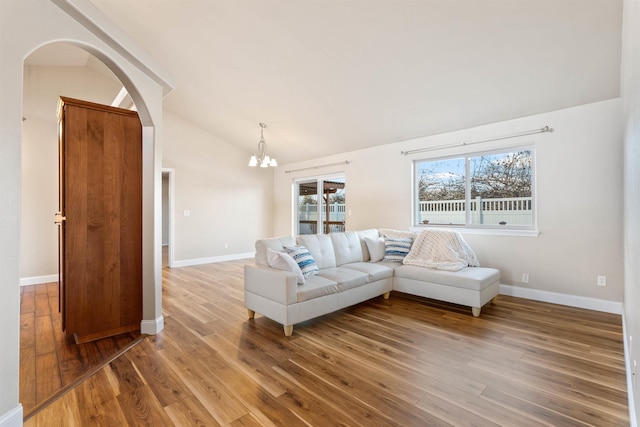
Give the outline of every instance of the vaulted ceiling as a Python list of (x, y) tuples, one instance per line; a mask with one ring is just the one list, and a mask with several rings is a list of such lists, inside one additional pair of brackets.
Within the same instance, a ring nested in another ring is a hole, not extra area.
[(256, 150), (261, 121), (268, 124), (265, 134), (270, 153), (276, 156), (281, 164), (550, 111), (619, 96), (622, 0), (182, 0), (91, 0), (94, 4), (165, 68), (174, 77), (175, 89), (165, 100), (165, 107), (250, 153)]

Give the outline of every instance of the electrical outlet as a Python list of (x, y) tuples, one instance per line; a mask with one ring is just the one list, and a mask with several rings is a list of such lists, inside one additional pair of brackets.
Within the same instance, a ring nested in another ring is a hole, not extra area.
[(183, 214), (184, 214), (185, 217), (189, 217), (190, 215), (190, 210), (184, 210)]
[(523, 273), (522, 276), (522, 282), (525, 283), (529, 283), (529, 274), (527, 273)]
[(606, 276), (599, 275), (598, 277), (597, 275), (597, 286), (599, 286), (603, 287), (607, 285)]
[(229, 248), (228, 247), (228, 243), (225, 243), (224, 246), (225, 249)]

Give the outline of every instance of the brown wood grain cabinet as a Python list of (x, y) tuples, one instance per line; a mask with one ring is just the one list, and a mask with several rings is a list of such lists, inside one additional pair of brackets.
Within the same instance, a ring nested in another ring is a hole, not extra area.
[(60, 185), (58, 222), (60, 238), (60, 306), (63, 330), (74, 337), (80, 343), (139, 329), (142, 315), (142, 128), (137, 112), (68, 98), (61, 96), (58, 109), (59, 129), (59, 155)]

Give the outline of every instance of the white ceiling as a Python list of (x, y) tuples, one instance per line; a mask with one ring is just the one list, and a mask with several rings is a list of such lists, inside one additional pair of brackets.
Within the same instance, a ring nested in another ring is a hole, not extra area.
[(92, 0), (94, 4), (172, 74), (176, 88), (165, 100), (165, 107), (250, 153), (255, 151), (259, 135), (258, 121), (268, 123), (265, 135), (270, 151), (281, 164), (388, 143), (569, 107), (619, 96), (622, 1), (616, 0), (161, 0)]

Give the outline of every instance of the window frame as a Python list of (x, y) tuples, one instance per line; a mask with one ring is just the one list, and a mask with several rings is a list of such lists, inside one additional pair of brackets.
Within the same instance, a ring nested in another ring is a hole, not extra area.
[[(427, 228), (455, 228), (461, 231), (476, 232), (493, 232), (501, 234), (510, 234), (537, 235), (537, 207), (536, 184), (536, 149), (535, 144), (522, 144), (520, 145), (508, 146), (486, 150), (471, 151), (447, 155), (420, 158), (412, 161), (412, 183), (411, 214), (412, 229), (419, 230)], [(531, 225), (507, 224), (503, 225), (493, 224), (471, 224), (471, 194), (470, 159), (482, 156), (511, 153), (518, 151), (531, 151)], [(419, 173), (419, 163), (432, 162), (452, 159), (463, 159), (465, 172), (465, 224), (424, 224), (420, 222)]]

